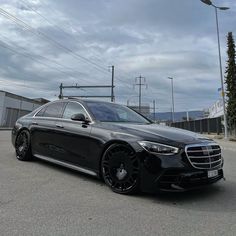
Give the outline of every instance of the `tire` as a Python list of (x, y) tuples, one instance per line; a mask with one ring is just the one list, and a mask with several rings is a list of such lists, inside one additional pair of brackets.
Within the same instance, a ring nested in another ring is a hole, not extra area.
[(28, 161), (32, 160), (32, 156), (30, 140), (30, 135), (29, 131), (25, 130), (22, 130), (18, 135), (16, 139), (15, 145), (16, 155), (17, 159), (23, 161)]
[(115, 192), (121, 194), (133, 194), (139, 192), (140, 174), (140, 163), (135, 152), (129, 145), (121, 144), (112, 144), (105, 152), (102, 158), (101, 165), (101, 170), (102, 176), (106, 184)]

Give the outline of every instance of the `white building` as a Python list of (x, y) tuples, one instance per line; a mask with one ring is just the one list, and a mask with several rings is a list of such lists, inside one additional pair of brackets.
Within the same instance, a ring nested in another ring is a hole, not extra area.
[(221, 100), (219, 100), (213, 104), (209, 109), (209, 116), (207, 117), (211, 118), (215, 118), (218, 117), (223, 116), (223, 101)]
[(48, 102), (48, 100), (42, 99), (32, 99), (24, 97), (4, 91), (0, 91), (0, 127), (13, 127), (17, 119), (22, 116), (34, 110), (40, 106)]

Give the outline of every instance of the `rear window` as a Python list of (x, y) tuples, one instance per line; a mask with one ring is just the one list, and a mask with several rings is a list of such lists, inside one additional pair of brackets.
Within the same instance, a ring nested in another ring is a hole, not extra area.
[(62, 112), (64, 107), (64, 103), (53, 103), (43, 108), (36, 114), (36, 116), (45, 117), (49, 117), (58, 118), (62, 117)]

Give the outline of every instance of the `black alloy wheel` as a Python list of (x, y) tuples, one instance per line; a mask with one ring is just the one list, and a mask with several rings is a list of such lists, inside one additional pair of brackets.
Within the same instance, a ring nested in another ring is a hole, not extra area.
[(24, 130), (20, 132), (16, 139), (15, 145), (16, 155), (17, 159), (23, 161), (28, 161), (32, 159), (32, 156), (30, 142), (30, 135), (28, 131), (26, 130)]
[(105, 182), (114, 192), (122, 194), (131, 194), (137, 192), (139, 188), (139, 184), (140, 174), (139, 176), (140, 168), (140, 163), (138, 159), (134, 150), (130, 146), (123, 144), (113, 144), (106, 150), (102, 158), (101, 166), (102, 170), (102, 175)]

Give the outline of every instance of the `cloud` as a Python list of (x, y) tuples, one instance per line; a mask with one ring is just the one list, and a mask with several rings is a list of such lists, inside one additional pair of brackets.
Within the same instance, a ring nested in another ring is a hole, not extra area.
[[(157, 100), (159, 111), (169, 111), (171, 106), (170, 91), (170, 81), (166, 78), (170, 76), (174, 78), (176, 110), (199, 109), (209, 106), (219, 99), (217, 89), (220, 85), (215, 19), (214, 10), (198, 1), (184, 0), (180, 1), (166, 0), (122, 0), (118, 2), (107, 0), (96, 0), (86, 1), (82, 0), (58, 1), (49, 0), (19, 1), (14, 0), (10, 1), (2, 0), (0, 4), (1, 8), (25, 22), (36, 30), (23, 30), (12, 21), (1, 15), (0, 20), (0, 60), (2, 67), (0, 71), (0, 88), (26, 96), (55, 99), (59, 91), (58, 87), (61, 82), (68, 85), (75, 84), (84, 85), (111, 84), (111, 74), (108, 70), (108, 66), (115, 65), (115, 93), (117, 102), (125, 103), (129, 100), (134, 103), (137, 101), (137, 88), (133, 90), (133, 85), (137, 76), (141, 75), (145, 76), (149, 86), (148, 90), (143, 90), (143, 103), (151, 103), (153, 99)], [(236, 4), (233, 0), (227, 0), (223, 5), (232, 7), (229, 11), (219, 12), (220, 34), (223, 66), (225, 66), (226, 56), (226, 36), (228, 31), (232, 31), (235, 36), (236, 17), (235, 19)], [(110, 90), (93, 90), (66, 90), (67, 94), (94, 95), (110, 94)], [(2, 42), (21, 53), (17, 54), (1, 46)], [(222, 4), (220, 0), (215, 0), (215, 4)], [(26, 57), (22, 54), (27, 54), (33, 58)], [(69, 51), (60, 46), (67, 47)], [(15, 20), (19, 24), (23, 23)]]

